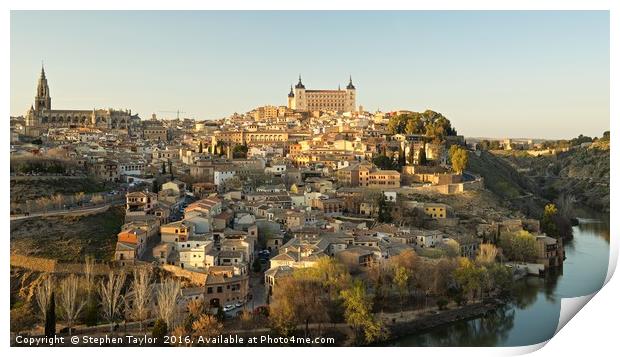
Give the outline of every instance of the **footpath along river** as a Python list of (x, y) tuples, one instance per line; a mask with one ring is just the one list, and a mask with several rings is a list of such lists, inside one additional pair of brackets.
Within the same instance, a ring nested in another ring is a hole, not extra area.
[(600, 289), (607, 273), (609, 254), (609, 215), (591, 214), (584, 214), (578, 226), (573, 227), (574, 240), (565, 242), (566, 259), (562, 271), (550, 275), (545, 278), (529, 277), (516, 282), (513, 300), (504, 307), (486, 316), (435, 328), (425, 333), (403, 337), (390, 343), (391, 346), (519, 346), (535, 344), (550, 339), (555, 332), (560, 314), (561, 298), (588, 295)]

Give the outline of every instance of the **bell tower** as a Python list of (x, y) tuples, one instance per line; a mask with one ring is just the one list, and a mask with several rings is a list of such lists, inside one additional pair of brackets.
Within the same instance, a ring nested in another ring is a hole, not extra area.
[(295, 95), (293, 90), (293, 86), (291, 85), (289, 94), (288, 95), (288, 100), (287, 105), (289, 109), (294, 109), (294, 99)]
[(37, 91), (35, 98), (35, 103), (34, 107), (35, 111), (47, 110), (51, 110), (51, 99), (49, 91), (49, 88), (44, 69), (42, 64), (40, 77), (38, 82)]
[(295, 85), (294, 96), (294, 104), (295, 104), (293, 109), (301, 111), (303, 111), (307, 110), (306, 90), (305, 87), (302, 82), (301, 75), (299, 75), (299, 80), (297, 84)]
[(345, 110), (346, 111), (350, 112), (354, 112), (356, 109), (356, 89), (352, 81), (352, 77), (350, 76), (349, 84), (347, 85), (346, 89)]

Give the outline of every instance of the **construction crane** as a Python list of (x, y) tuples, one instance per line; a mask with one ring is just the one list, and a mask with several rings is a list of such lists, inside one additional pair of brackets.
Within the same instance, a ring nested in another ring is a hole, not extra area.
[(158, 111), (158, 113), (176, 113), (177, 115), (176, 119), (179, 120), (180, 118), (180, 113), (186, 113), (186, 112), (178, 110), (174, 111)]

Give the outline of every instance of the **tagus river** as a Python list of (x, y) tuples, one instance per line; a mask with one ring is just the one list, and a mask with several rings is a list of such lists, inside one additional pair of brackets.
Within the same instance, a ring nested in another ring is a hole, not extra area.
[(529, 277), (516, 282), (513, 301), (502, 308), (484, 317), (464, 321), (436, 328), (422, 334), (407, 336), (394, 341), (389, 345), (398, 346), (519, 346), (535, 344), (548, 340), (554, 335), (559, 317), (562, 298), (588, 295), (600, 289), (607, 273), (609, 254), (609, 215), (583, 214), (578, 226), (573, 227), (574, 239), (565, 243), (566, 258), (562, 271), (545, 278)]

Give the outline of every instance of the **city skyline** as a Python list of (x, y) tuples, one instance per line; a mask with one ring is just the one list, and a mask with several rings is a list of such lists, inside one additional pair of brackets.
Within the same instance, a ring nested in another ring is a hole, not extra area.
[[(41, 61), (44, 60), (54, 107), (67, 109), (128, 108), (146, 120), (153, 112), (160, 116), (175, 117), (160, 111), (184, 111), (183, 116), (198, 119), (218, 119), (236, 112), (245, 112), (262, 105), (286, 105), (286, 95), (300, 73), (307, 88), (324, 89), (347, 85), (350, 74), (358, 89), (358, 103), (366, 110), (434, 110), (445, 114), (461, 134), (472, 137), (509, 137), (570, 138), (580, 134), (598, 136), (609, 129), (609, 16), (607, 12), (389, 12), (181, 12), (161, 12), (13, 11), (11, 17), (11, 115), (23, 115), (33, 102)], [(321, 28), (307, 25), (320, 20)], [(106, 41), (92, 41), (105, 36)]]

